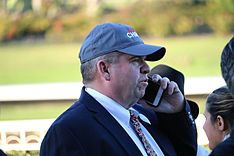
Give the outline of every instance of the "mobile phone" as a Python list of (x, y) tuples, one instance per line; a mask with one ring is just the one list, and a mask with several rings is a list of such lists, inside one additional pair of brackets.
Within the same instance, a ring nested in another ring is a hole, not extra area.
[(161, 85), (157, 83), (152, 80), (151, 77), (147, 77), (149, 78), (148, 81), (148, 85), (145, 91), (145, 94), (142, 99), (143, 99), (147, 102), (146, 103), (154, 107), (158, 107), (160, 105), (164, 91), (160, 86)]

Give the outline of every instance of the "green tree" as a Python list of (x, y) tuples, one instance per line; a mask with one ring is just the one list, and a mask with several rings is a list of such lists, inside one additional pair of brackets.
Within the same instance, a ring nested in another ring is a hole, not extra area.
[(28, 11), (32, 11), (32, 0), (16, 0), (14, 1), (7, 1), (7, 6), (10, 11), (13, 12), (23, 13)]
[(220, 5), (226, 10), (229, 12), (232, 12), (230, 13), (234, 14), (234, 0), (216, 0), (217, 4), (218, 2), (219, 4)]

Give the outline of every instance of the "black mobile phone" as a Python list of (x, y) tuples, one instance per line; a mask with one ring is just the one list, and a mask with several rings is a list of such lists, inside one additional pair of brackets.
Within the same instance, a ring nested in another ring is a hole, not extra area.
[(144, 99), (146, 102), (148, 104), (155, 107), (159, 106), (162, 99), (162, 98), (164, 91), (160, 86), (160, 85), (152, 80), (151, 77), (147, 77), (149, 78), (148, 81), (148, 85), (146, 89), (145, 94), (142, 99)]

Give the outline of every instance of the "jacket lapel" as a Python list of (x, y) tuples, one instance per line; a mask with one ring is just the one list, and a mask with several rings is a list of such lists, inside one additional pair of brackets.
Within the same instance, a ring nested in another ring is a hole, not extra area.
[(126, 132), (118, 122), (108, 113), (108, 115), (103, 112), (98, 112), (100, 113), (95, 114), (95, 116), (97, 120), (101, 125), (108, 130), (111, 135), (112, 133), (112, 135), (126, 151), (128, 154), (129, 155), (139, 156), (143, 155), (141, 153), (135, 144)]
[(128, 154), (128, 155), (141, 156), (142, 156), (141, 152), (132, 140), (127, 133), (122, 127), (112, 116), (106, 109), (93, 98), (87, 93), (84, 91), (84, 87), (82, 90), (82, 94), (80, 100), (82, 100), (85, 96), (85, 101), (81, 102), (85, 104), (88, 110), (92, 113), (94, 117), (104, 128), (108, 130), (108, 131), (116, 140)]

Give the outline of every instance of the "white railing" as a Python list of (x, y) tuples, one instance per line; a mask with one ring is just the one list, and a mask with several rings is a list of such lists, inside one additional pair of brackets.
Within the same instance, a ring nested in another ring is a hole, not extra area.
[[(4, 85), (0, 85), (0, 101), (24, 101), (49, 100), (55, 100), (74, 99), (78, 99), (76, 98), (80, 96), (81, 87), (84, 85), (80, 82), (75, 82), (77, 83), (64, 83), (40, 84), (36, 84)], [(208, 94), (218, 87), (225, 85), (225, 83), (222, 77), (195, 77), (193, 78), (187, 78), (185, 81), (185, 86), (184, 90), (186, 95)]]
[(47, 120), (32, 120), (12, 121), (1, 121), (0, 124), (0, 148), (4, 150), (4, 151), (15, 150), (39, 150), (41, 142), (50, 125), (51, 125), (54, 120), (55, 119), (49, 119)]
[[(54, 120), (55, 119), (50, 119), (46, 120), (34, 120), (14, 121), (1, 121), (0, 124), (0, 135), (1, 133), (0, 140), (0, 149), (5, 150), (3, 151), (15, 150), (19, 150), (23, 151), (30, 150), (39, 150), (40, 148), (41, 141), (42, 141), (48, 129)], [(196, 122), (198, 133), (198, 144), (201, 145), (207, 145), (208, 141), (204, 131), (202, 128), (204, 121), (205, 120), (203, 115), (199, 113), (198, 119), (197, 117)]]

